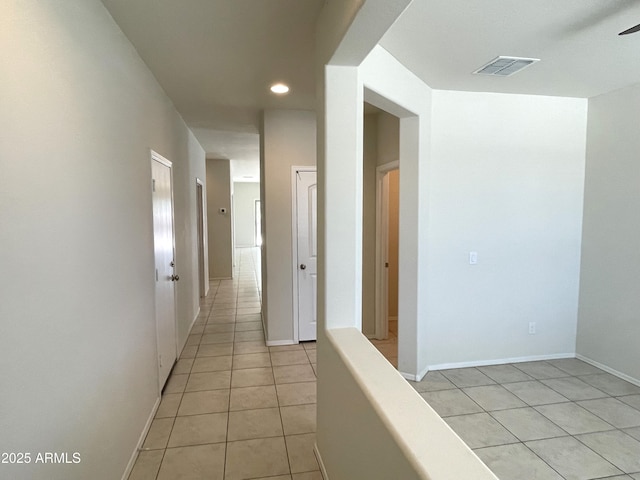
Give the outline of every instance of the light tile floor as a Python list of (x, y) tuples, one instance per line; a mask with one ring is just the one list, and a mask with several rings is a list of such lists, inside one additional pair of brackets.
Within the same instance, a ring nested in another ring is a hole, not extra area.
[[(212, 282), (210, 292), (201, 305), (201, 312), (165, 388), (159, 408), (129, 480), (223, 479), (322, 480), (314, 454), (316, 400), (315, 343), (281, 347), (266, 347), (262, 331), (260, 312), (259, 262), (256, 249), (239, 249), (236, 262), (238, 275), (235, 280)], [(573, 358), (561, 360), (429, 372), (421, 382), (409, 382), (502, 480), (546, 480), (629, 479), (640, 480), (640, 388)], [(373, 342), (393, 363), (397, 362), (397, 338), (393, 334), (388, 341)]]
[(257, 249), (238, 249), (236, 258), (237, 274), (235, 279), (211, 282), (209, 296), (201, 303), (201, 312), (164, 390), (160, 406), (131, 474), (128, 480), (213, 480), (260, 479), (281, 480), (322, 480), (313, 451), (316, 427), (316, 404), (315, 343), (278, 347), (267, 347), (264, 340), (260, 312), (259, 261)]
[[(535, 479), (540, 480), (640, 479), (640, 388), (577, 359), (556, 360), (429, 372), (421, 382), (409, 382), (433, 408), (501, 480)], [(398, 355), (397, 332), (390, 329), (388, 340), (371, 340), (374, 345), (396, 368)]]
[(577, 359), (556, 360), (429, 372), (421, 382), (409, 382), (431, 406), (474, 451), (501, 480), (535, 480), (640, 479), (640, 388)]

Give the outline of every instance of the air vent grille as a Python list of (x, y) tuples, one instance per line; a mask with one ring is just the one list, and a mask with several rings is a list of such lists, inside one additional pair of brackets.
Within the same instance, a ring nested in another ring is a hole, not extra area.
[(479, 69), (472, 73), (482, 75), (503, 76), (503, 77), (512, 75), (532, 64), (539, 61), (539, 59), (513, 57), (499, 56)]

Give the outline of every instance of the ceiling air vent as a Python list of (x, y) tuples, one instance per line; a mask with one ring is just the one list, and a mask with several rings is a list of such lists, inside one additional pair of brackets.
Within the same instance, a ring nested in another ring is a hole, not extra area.
[(499, 56), (473, 73), (482, 75), (503, 76), (510, 76), (532, 64), (539, 61), (539, 59), (513, 57)]

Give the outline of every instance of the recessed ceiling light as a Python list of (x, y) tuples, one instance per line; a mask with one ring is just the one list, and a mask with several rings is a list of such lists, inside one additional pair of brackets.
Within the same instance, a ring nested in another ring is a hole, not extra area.
[(286, 85), (282, 83), (278, 83), (271, 86), (270, 89), (273, 93), (280, 94), (280, 95), (285, 94), (289, 92), (289, 87)]

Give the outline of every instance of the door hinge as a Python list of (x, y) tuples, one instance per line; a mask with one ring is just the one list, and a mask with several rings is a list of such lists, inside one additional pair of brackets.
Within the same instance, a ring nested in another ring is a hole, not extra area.
[(161, 367), (163, 366), (162, 359), (162, 355), (159, 355), (159, 366)]
[(156, 190), (156, 183), (155, 179), (152, 179), (152, 192), (155, 192)]
[(389, 263), (387, 262), (385, 262), (385, 266), (384, 264), (385, 268), (387, 268), (389, 267)]
[(158, 271), (158, 269), (155, 269), (155, 273), (156, 281), (157, 282), (159, 278)]

